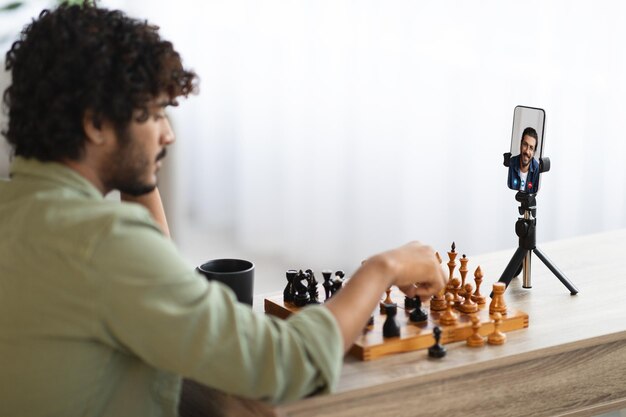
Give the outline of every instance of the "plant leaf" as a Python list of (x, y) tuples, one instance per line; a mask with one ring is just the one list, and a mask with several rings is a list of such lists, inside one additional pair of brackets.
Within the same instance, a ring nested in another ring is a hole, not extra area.
[(15, 1), (9, 3), (4, 6), (0, 7), (0, 12), (7, 11), (9, 11), (17, 9), (23, 5), (25, 3), (20, 1)]

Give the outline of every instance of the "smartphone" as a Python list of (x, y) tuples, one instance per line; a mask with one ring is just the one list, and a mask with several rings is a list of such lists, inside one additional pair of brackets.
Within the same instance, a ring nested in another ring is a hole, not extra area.
[(509, 188), (524, 193), (535, 194), (539, 191), (540, 183), (540, 164), (543, 153), (545, 122), (545, 112), (543, 109), (524, 106), (516, 106), (514, 112), (509, 165), (507, 184)]

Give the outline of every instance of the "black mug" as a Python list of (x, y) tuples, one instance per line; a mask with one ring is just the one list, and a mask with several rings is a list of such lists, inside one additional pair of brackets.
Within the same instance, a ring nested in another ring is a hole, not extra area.
[(239, 302), (245, 303), (252, 306), (253, 302), (254, 284), (254, 264), (250, 261), (238, 259), (217, 259), (206, 262), (195, 269), (209, 280), (219, 281), (232, 289), (236, 295)]

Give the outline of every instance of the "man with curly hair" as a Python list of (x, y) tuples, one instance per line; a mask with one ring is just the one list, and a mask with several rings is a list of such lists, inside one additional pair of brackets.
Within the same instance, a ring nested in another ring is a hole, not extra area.
[[(207, 282), (182, 258), (170, 240), (158, 193), (156, 173), (174, 136), (164, 109), (195, 90), (196, 74), (185, 68), (171, 43), (160, 38), (157, 27), (88, 2), (81, 6), (62, 5), (52, 11), (45, 11), (26, 27), (6, 55), (6, 69), (11, 71), (12, 83), (2, 96), (10, 119), (4, 133), (14, 152), (10, 180), (0, 182), (0, 416), (176, 416), (182, 376), (225, 392), (280, 403), (320, 392), (330, 392), (337, 383), (344, 352), (358, 336), (386, 287), (397, 284), (409, 295), (429, 296), (444, 287), (446, 278), (431, 249), (416, 242), (367, 258), (340, 292), (324, 305), (311, 307), (285, 321), (255, 314), (249, 306), (237, 302), (233, 292), (221, 284)], [(113, 190), (120, 190), (123, 202), (106, 200), (103, 196)]]

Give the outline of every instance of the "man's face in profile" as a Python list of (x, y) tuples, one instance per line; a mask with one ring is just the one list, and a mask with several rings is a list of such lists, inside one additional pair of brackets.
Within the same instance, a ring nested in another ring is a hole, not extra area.
[(533, 157), (535, 153), (537, 141), (534, 137), (528, 135), (524, 135), (521, 142), (520, 149), (520, 161), (522, 169), (527, 170)]
[(112, 188), (131, 195), (137, 196), (153, 191), (157, 184), (157, 179), (156, 175), (161, 166), (161, 159), (165, 157), (167, 146), (174, 142), (175, 138), (164, 108), (169, 105), (170, 100), (167, 95), (163, 94), (148, 103), (146, 119), (141, 121), (139, 117), (143, 114), (139, 109), (134, 112), (132, 120), (116, 140), (117, 145), (110, 159), (107, 183)]

